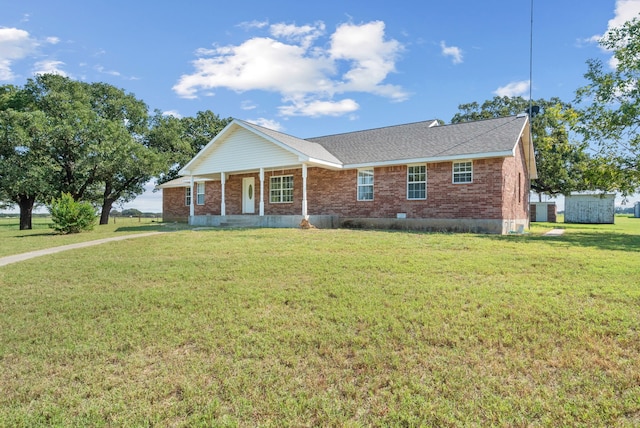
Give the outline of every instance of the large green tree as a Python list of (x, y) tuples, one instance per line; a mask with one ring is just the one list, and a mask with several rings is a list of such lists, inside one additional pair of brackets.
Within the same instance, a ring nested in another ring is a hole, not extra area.
[(20, 230), (32, 229), (32, 212), (37, 200), (42, 202), (49, 189), (49, 173), (51, 169), (51, 161), (44, 138), (44, 118), (40, 112), (19, 112), (11, 110), (0, 111), (0, 186), (2, 194), (11, 205), (16, 204), (20, 211)]
[[(1, 109), (3, 116), (0, 130), (3, 134), (2, 183), (0, 195), (7, 195), (8, 183), (23, 182), (23, 199), (27, 197), (28, 201), (20, 204), (13, 195), (10, 199), (25, 208), (25, 216), (31, 216), (26, 204), (37, 201), (45, 203), (68, 192), (77, 201), (87, 201), (102, 207), (101, 224), (106, 224), (113, 204), (131, 200), (144, 191), (144, 184), (152, 178), (168, 172), (171, 164), (172, 153), (179, 150), (179, 142), (172, 138), (168, 142), (157, 137), (156, 123), (150, 119), (146, 104), (131, 94), (107, 84), (81, 82), (57, 75), (41, 75), (27, 81), (23, 88), (3, 88)], [(24, 176), (20, 181), (15, 178), (21, 170)], [(43, 182), (37, 182), (29, 174), (39, 177)]]
[(221, 118), (209, 110), (197, 112), (196, 117), (184, 117), (179, 119), (169, 116), (161, 117), (156, 119), (157, 127), (154, 136), (163, 140), (166, 145), (172, 144), (176, 148), (173, 158), (174, 162), (168, 172), (160, 177), (160, 182), (165, 182), (178, 177), (178, 171), (202, 149), (207, 144), (226, 126), (233, 120), (231, 117), (225, 118)]
[(222, 119), (210, 111), (200, 112), (194, 117), (179, 119), (156, 112), (150, 117), (146, 104), (131, 94), (107, 84), (79, 82), (59, 75), (40, 75), (30, 80), (21, 88), (0, 86), (0, 128), (2, 139), (0, 143), (0, 197), (5, 202), (17, 203), (24, 214), (24, 226), (29, 229), (32, 208), (36, 202), (46, 203), (66, 192), (77, 201), (88, 201), (101, 208), (100, 224), (106, 224), (114, 203), (131, 201), (144, 191), (144, 184), (154, 177), (164, 180), (169, 179), (225, 126), (230, 122), (232, 118)]
[(50, 187), (47, 199), (57, 198), (63, 193), (70, 193), (75, 200), (92, 200), (88, 192), (96, 180), (97, 164), (96, 154), (97, 152), (96, 137), (101, 131), (95, 112), (91, 111), (88, 84), (57, 75), (40, 75), (27, 81), (24, 87), (24, 92), (29, 100), (26, 108), (32, 111), (38, 111), (44, 114), (46, 122), (46, 142), (50, 156), (55, 165), (49, 172)]
[(31, 229), (32, 225), (32, 212), (37, 200), (42, 202), (49, 191), (49, 176), (53, 166), (48, 147), (47, 135), (48, 131), (46, 118), (40, 111), (31, 111), (29, 99), (21, 89), (7, 85), (0, 88), (0, 204), (6, 206), (18, 205), (20, 212), (20, 230)]
[(147, 105), (136, 97), (110, 85), (102, 83), (93, 83), (88, 87), (91, 109), (96, 115), (96, 121), (100, 130), (94, 137), (95, 155), (97, 166), (93, 188), (102, 193), (93, 197), (101, 204), (100, 224), (107, 224), (110, 213), (114, 203), (130, 201), (143, 192), (145, 183), (168, 167), (168, 159), (163, 157), (150, 145), (145, 137), (148, 130), (149, 118)]
[(640, 184), (640, 20), (637, 18), (625, 23), (622, 27), (610, 29), (600, 41), (602, 47), (613, 52), (613, 59), (607, 67), (598, 59), (588, 60), (588, 71), (585, 75), (589, 83), (578, 90), (576, 100), (582, 105), (579, 130), (587, 142), (599, 151), (589, 172), (590, 178), (601, 190), (618, 191), (626, 195), (636, 193)]
[[(545, 194), (549, 195), (568, 194), (573, 191), (586, 190), (589, 186), (585, 175), (589, 165), (589, 158), (586, 152), (586, 145), (570, 140), (570, 131), (577, 120), (577, 114), (570, 104), (564, 102), (557, 98), (535, 100), (532, 104), (539, 107), (540, 111), (531, 118), (531, 130), (534, 143), (535, 156), (538, 174), (538, 178), (532, 181), (531, 188), (540, 195)], [(475, 102), (459, 105), (459, 111), (450, 122), (455, 123), (509, 116), (528, 111), (530, 102), (521, 97), (505, 97), (496, 97), (481, 104)]]

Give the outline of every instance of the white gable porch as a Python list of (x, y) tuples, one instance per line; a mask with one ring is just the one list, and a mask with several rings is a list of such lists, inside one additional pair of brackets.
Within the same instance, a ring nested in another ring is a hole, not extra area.
[[(240, 121), (235, 121), (230, 124), (206, 146), (179, 172), (190, 181), (192, 190), (196, 183), (205, 179), (220, 180), (221, 192), (220, 212), (223, 217), (227, 215), (226, 184), (232, 175), (252, 173), (259, 175), (256, 183), (249, 179), (243, 187), (243, 201), (248, 198), (247, 206), (251, 206), (252, 198), (258, 199), (258, 215), (262, 217), (265, 213), (265, 199), (268, 195), (268, 188), (265, 188), (265, 171), (282, 170), (301, 170), (302, 184), (302, 207), (299, 214), (306, 219), (308, 215), (307, 204), (307, 166), (320, 164), (324, 167), (337, 167), (337, 165), (327, 165), (327, 161), (319, 161), (271, 136), (260, 132)], [(195, 214), (194, 198), (191, 198), (190, 217), (193, 218)], [(247, 210), (247, 214), (254, 213)]]

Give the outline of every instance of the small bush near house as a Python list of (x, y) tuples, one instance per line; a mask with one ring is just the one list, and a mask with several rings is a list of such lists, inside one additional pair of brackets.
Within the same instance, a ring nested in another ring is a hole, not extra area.
[(65, 234), (76, 233), (92, 230), (96, 221), (96, 213), (94, 207), (87, 202), (76, 202), (69, 193), (65, 193), (59, 198), (53, 200), (48, 208), (52, 217), (53, 223), (51, 227), (58, 232)]

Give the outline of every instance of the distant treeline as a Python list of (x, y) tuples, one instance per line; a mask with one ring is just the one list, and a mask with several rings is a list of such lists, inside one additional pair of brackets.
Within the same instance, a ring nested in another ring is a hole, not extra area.
[[(20, 214), (18, 213), (0, 213), (0, 218), (19, 218)], [(51, 216), (51, 214), (49, 213), (34, 213), (33, 212), (32, 217), (37, 218), (46, 218)]]
[(615, 213), (618, 214), (634, 214), (634, 206), (627, 207), (617, 206), (615, 209)]
[[(126, 209), (122, 211), (112, 210), (110, 213), (110, 217), (130, 217), (153, 218), (161, 218), (163, 213), (142, 212), (136, 209)], [(0, 213), (0, 218), (19, 218), (19, 213)], [(31, 215), (35, 218), (46, 218), (52, 215), (49, 213), (34, 213)]]
[(110, 217), (132, 217), (153, 218), (162, 217), (162, 213), (142, 212), (136, 209), (126, 209), (121, 211), (113, 210), (110, 211)]

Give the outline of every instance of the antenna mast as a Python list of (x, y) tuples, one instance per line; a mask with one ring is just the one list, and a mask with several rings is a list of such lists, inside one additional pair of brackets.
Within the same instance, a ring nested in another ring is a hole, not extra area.
[(532, 65), (533, 59), (533, 12), (534, 0), (531, 0), (530, 17), (530, 59), (529, 57), (530, 62), (529, 73), (529, 115), (531, 120), (532, 112), (532, 79), (533, 69)]

